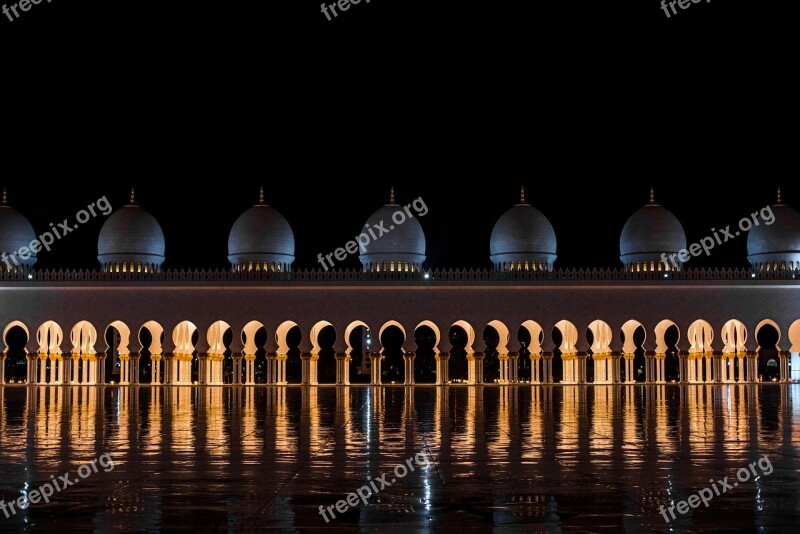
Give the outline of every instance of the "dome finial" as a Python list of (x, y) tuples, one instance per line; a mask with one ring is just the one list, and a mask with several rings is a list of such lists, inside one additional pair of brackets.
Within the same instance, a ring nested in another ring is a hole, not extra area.
[(525, 203), (525, 192), (524, 185), (521, 185), (520, 192), (520, 203), (523, 204)]
[(654, 190), (653, 186), (651, 184), (650, 189), (649, 204), (651, 205), (655, 205)]
[(263, 184), (260, 188), (259, 197), (259, 205), (264, 205), (265, 202), (264, 197), (264, 189)]
[[(782, 204), (782, 195), (780, 185), (777, 190), (777, 204)], [(4, 203), (5, 205), (5, 201), (4, 199)]]
[(135, 204), (135, 192), (134, 187), (131, 187), (130, 198), (130, 204), (133, 205)]
[(7, 195), (6, 188), (3, 188), (2, 197), (2, 205), (5, 206), (7, 205)]
[(389, 203), (391, 204), (395, 204), (395, 192), (393, 184), (390, 188), (390, 198)]

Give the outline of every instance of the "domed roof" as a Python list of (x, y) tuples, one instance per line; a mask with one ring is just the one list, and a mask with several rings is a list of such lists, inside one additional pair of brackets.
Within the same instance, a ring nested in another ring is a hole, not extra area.
[(557, 241), (555, 232), (549, 220), (539, 211), (525, 202), (524, 189), (522, 187), (520, 202), (505, 212), (496, 223), (491, 234), (490, 245), (490, 259), (497, 266), (506, 263), (514, 264), (527, 262), (537, 264), (541, 263), (551, 268), (557, 257)]
[(371, 263), (386, 262), (393, 262), (402, 264), (407, 263), (418, 270), (425, 260), (426, 242), (424, 232), (416, 216), (409, 217), (404, 208), (394, 202), (394, 189), (392, 188), (390, 196), (390, 202), (379, 209), (369, 217), (361, 232), (369, 238), (369, 242), (365, 244), (366, 238), (359, 239), (360, 261), (366, 266)]
[(670, 255), (686, 248), (686, 237), (682, 226), (678, 219), (667, 209), (655, 203), (652, 188), (651, 189), (650, 203), (642, 207), (631, 216), (623, 227), (620, 239), (620, 259), (626, 266), (640, 262), (662, 261), (662, 254)]
[[(36, 252), (30, 250), (30, 256), (26, 259), (22, 259), (19, 254), (20, 249), (25, 248), (30, 249), (31, 242), (37, 239), (34, 229), (28, 220), (16, 210), (7, 204), (6, 190), (3, 190), (2, 203), (0, 207), (0, 252), (4, 252), (8, 257), (8, 262), (13, 267), (17, 266), (14, 260), (21, 265), (29, 267), (33, 266), (37, 261)], [(0, 262), (0, 268), (7, 269), (8, 265)], [(13, 260), (10, 256), (15, 253)]]
[[(779, 189), (777, 202), (771, 206), (772, 217), (767, 218), (763, 216), (758, 225), (754, 224), (748, 233), (747, 245), (748, 259), (753, 264), (768, 262), (792, 261), (797, 262), (800, 258), (800, 212), (783, 203)], [(769, 218), (773, 221), (768, 224)]]
[(165, 239), (160, 225), (152, 215), (135, 203), (134, 196), (132, 189), (130, 203), (115, 211), (109, 216), (101, 229), (98, 241), (98, 260), (101, 264), (134, 263), (161, 265), (165, 258)]
[(250, 263), (271, 263), (290, 264), (294, 262), (295, 244), (293, 232), (287, 220), (274, 208), (264, 203), (263, 188), (260, 193), (259, 203), (245, 211), (235, 222), (231, 229), (228, 240), (228, 259), (232, 265), (238, 265)]

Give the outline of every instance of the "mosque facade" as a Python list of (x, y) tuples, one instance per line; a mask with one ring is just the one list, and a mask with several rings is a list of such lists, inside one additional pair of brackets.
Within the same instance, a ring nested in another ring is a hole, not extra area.
[[(749, 269), (685, 269), (681, 260), (688, 243), (679, 219), (653, 198), (632, 214), (620, 233), (618, 269), (555, 269), (558, 250), (555, 229), (541, 212), (527, 202), (522, 190), (519, 201), (500, 217), (492, 232), (489, 247), (492, 270), (426, 269), (426, 238), (418, 218), (409, 216), (385, 235), (358, 244), (362, 270), (293, 270), (296, 243), (290, 223), (263, 197), (236, 220), (228, 236), (228, 270), (179, 271), (164, 269), (166, 242), (159, 222), (134, 200), (110, 214), (98, 236), (98, 269), (83, 271), (37, 271), (35, 251), (14, 265), (6, 264), (0, 278), (0, 326), (3, 330), (0, 384), (56, 385), (147, 384), (158, 385), (350, 384), (354, 373), (368, 373), (371, 385), (387, 384), (387, 363), (392, 359), (391, 382), (410, 385), (420, 382), (420, 333), (424, 329), (431, 358), (430, 382), (441, 385), (457, 382), (515, 384), (721, 383), (800, 380), (800, 214), (779, 198), (772, 207), (773, 223), (753, 226), (747, 236)], [(4, 200), (0, 212), (0, 251), (17, 251), (37, 239), (31, 223)], [(366, 220), (365, 229), (384, 223), (404, 208), (392, 199)], [(399, 341), (391, 348), (383, 343), (390, 330)], [(333, 370), (327, 382), (319, 377), (321, 365)]]

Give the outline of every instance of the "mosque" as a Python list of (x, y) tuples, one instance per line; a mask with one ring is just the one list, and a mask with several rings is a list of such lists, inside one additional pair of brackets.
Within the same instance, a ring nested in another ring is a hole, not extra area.
[[(112, 212), (99, 232), (96, 269), (87, 271), (37, 270), (34, 250), (16, 265), (5, 264), (0, 279), (3, 352), (0, 356), (0, 384), (57, 385), (93, 385), (352, 384), (361, 379), (367, 384), (542, 384), (723, 383), (800, 380), (800, 214), (780, 199), (772, 206), (773, 224), (754, 225), (747, 235), (749, 269), (689, 269), (663, 259), (688, 248), (680, 221), (654, 198), (634, 212), (620, 232), (618, 269), (557, 269), (557, 233), (547, 218), (525, 200), (523, 189), (518, 203), (510, 207), (495, 224), (488, 247), (492, 270), (426, 268), (426, 237), (418, 218), (410, 217), (385, 235), (358, 245), (362, 270), (293, 270), (295, 239), (288, 221), (262, 197), (235, 221), (228, 238), (229, 270), (164, 270), (166, 242), (159, 222), (131, 197), (130, 203)], [(0, 212), (0, 250), (11, 253), (29, 246), (37, 238), (31, 223), (4, 199)], [(365, 228), (381, 226), (404, 207), (392, 200), (368, 217)]]

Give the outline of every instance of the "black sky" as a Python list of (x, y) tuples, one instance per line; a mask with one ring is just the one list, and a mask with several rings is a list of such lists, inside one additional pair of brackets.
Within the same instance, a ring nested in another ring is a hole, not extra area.
[[(680, 217), (691, 243), (771, 202), (779, 184), (788, 203), (800, 208), (800, 192), (790, 160), (796, 113), (794, 21), (783, 5), (720, 1), (696, 4), (668, 20), (656, 0), (442, 2), (437, 0), (363, 0), (331, 23), (320, 13), (319, 1), (239, 1), (173, 0), (162, 2), (52, 0), (35, 6), (16, 21), (0, 18), (2, 51), (0, 183), (8, 187), (11, 201), (41, 232), (104, 194), (117, 208), (135, 184), (138, 202), (159, 219), (167, 237), (167, 267), (225, 267), (227, 233), (237, 216), (256, 200), (259, 185), (295, 229), (298, 268), (315, 267), (317, 253), (329, 253), (353, 237), (370, 214), (387, 200), (389, 185), (396, 184), (401, 202), (422, 196), (431, 211), (421, 221), (428, 237), (428, 264), (435, 267), (488, 267), (488, 239), (495, 220), (517, 200), (519, 184), (525, 183), (529, 200), (552, 220), (559, 240), (559, 266), (618, 266), (618, 235), (627, 217), (645, 202), (652, 182), (658, 201)], [(60, 240), (52, 252), (40, 255), (39, 267), (93, 267), (100, 219)], [(746, 266), (744, 237), (694, 264)]]

